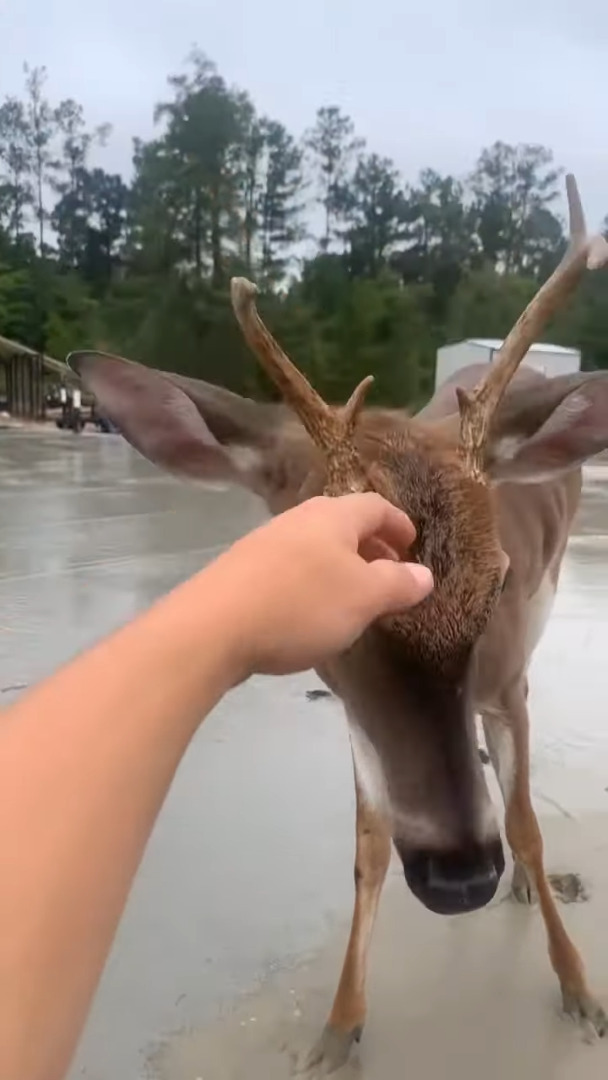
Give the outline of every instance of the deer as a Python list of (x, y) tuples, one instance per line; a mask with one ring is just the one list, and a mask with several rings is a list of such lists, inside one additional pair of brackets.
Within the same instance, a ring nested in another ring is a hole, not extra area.
[(478, 752), (475, 718), (480, 717), (504, 804), (504, 834), (513, 857), (512, 898), (524, 904), (538, 902), (545, 927), (549, 958), (560, 985), (563, 1009), (596, 1036), (607, 1033), (608, 1016), (588, 985), (584, 964), (564, 924), (545, 871), (543, 842), (530, 791), (528, 668), (549, 617), (573, 520), (582, 494), (582, 464), (608, 446), (608, 372), (579, 372), (550, 378), (521, 364), (529, 348), (576, 290), (584, 275), (608, 263), (608, 242), (600, 235), (588, 235), (576, 180), (566, 177), (570, 240), (562, 260), (519, 317), (492, 363), (463, 369), (442, 385), (419, 412), (364, 405), (371, 377), (360, 383), (344, 406), (327, 405), (285, 354), (256, 311), (256, 286), (241, 277), (231, 280), (232, 306), (246, 342), (280, 392), (282, 401), (259, 403), (208, 383), (96, 351), (72, 353), (67, 363), (129, 443), (158, 468), (189, 479), (222, 479), (254, 491), (274, 515), (312, 497), (374, 491), (408, 513), (417, 535), (408, 557), (432, 569), (435, 590), (414, 609), (374, 622), (350, 649), (318, 666), (318, 676), (344, 705), (352, 750), (356, 812), (355, 896), (352, 923), (341, 974), (327, 1023), (303, 1065), (308, 1074), (327, 1075), (342, 1066), (361, 1037), (366, 1017), (366, 967), (380, 896), (394, 849), (413, 897), (436, 915), (455, 915), (481, 909), (494, 898), (506, 864), (500, 825)]

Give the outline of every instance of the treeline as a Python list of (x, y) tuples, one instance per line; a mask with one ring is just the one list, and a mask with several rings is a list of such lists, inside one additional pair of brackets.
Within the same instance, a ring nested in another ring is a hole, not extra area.
[[(260, 307), (284, 346), (330, 400), (342, 400), (365, 373), (376, 375), (375, 399), (396, 403), (416, 402), (431, 389), (437, 345), (468, 336), (502, 336), (565, 250), (564, 224), (556, 209), (563, 188), (562, 171), (543, 146), (496, 144), (482, 151), (469, 176), (458, 178), (425, 168), (416, 180), (405, 182), (392, 161), (373, 152), (358, 136), (352, 121), (336, 106), (320, 107), (308, 131), (298, 139), (277, 121), (259, 114), (247, 92), (228, 85), (205, 55), (195, 50), (184, 73), (170, 77), (167, 99), (154, 107), (158, 135), (148, 142), (135, 138), (132, 181), (91, 164), (111, 135), (109, 124), (91, 131), (76, 100), (53, 103), (47, 98), (45, 69), (26, 69), (22, 97), (6, 97), (0, 107), (0, 333), (61, 358), (72, 348), (103, 347), (154, 365), (193, 374), (250, 394), (269, 391), (237, 332), (227, 296), (232, 274), (251, 276), (262, 288)], [(547, 338), (582, 348), (586, 365), (608, 367), (608, 279), (605, 273), (591, 275), (573, 305), (547, 332)]]

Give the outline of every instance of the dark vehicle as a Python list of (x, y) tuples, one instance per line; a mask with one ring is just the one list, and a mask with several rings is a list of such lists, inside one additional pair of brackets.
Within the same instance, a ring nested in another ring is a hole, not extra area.
[(88, 416), (81, 412), (77, 416), (75, 411), (67, 409), (64, 415), (57, 418), (55, 422), (58, 429), (63, 430), (73, 430), (76, 434), (83, 430), (87, 425), (91, 425), (101, 433), (118, 433), (117, 427), (105, 416), (96, 412), (93, 406)]
[(118, 428), (106, 417), (102, 415), (95, 416), (94, 422), (99, 431), (103, 433), (118, 433)]

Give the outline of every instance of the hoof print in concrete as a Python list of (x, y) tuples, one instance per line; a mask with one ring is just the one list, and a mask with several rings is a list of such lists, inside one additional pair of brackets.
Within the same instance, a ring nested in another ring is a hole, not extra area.
[(306, 696), (307, 700), (311, 701), (315, 701), (332, 697), (332, 694), (328, 690), (320, 689), (314, 689), (306, 691)]
[(589, 893), (587, 888), (578, 874), (574, 873), (567, 873), (563, 874), (549, 874), (548, 879), (554, 893), (559, 900), (564, 903), (583, 903), (589, 900)]

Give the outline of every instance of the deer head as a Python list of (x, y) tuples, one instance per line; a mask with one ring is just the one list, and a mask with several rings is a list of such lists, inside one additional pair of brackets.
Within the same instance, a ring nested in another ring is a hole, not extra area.
[(326, 664), (320, 675), (341, 697), (348, 713), (357, 768), (368, 799), (388, 816), (410, 887), (426, 906), (441, 913), (469, 910), (486, 903), (494, 893), (504, 864), (498, 828), (479, 762), (474, 729), (473, 697), (480, 643), (500, 604), (509, 557), (501, 548), (497, 514), (497, 485), (505, 481), (528, 483), (549, 479), (575, 467), (608, 444), (607, 379), (579, 374), (550, 380), (516, 372), (519, 364), (547, 322), (571, 294), (586, 270), (607, 261), (608, 247), (601, 237), (588, 238), (574, 178), (567, 178), (572, 242), (563, 260), (513, 327), (496, 359), (473, 389), (445, 386), (426, 411), (410, 418), (404, 412), (362, 408), (370, 378), (361, 383), (343, 408), (329, 407), (288, 359), (259, 318), (255, 305), (255, 287), (243, 279), (232, 280), (233, 308), (248, 343), (281, 392), (285, 405), (260, 405), (203, 382), (147, 368), (116, 357), (92, 352), (73, 354), (68, 361), (128, 441), (157, 466), (193, 477), (224, 477), (259, 493), (274, 513), (315, 494), (375, 490), (409, 513), (418, 533), (411, 557), (431, 567), (435, 590), (418, 608), (372, 626), (348, 652)]

